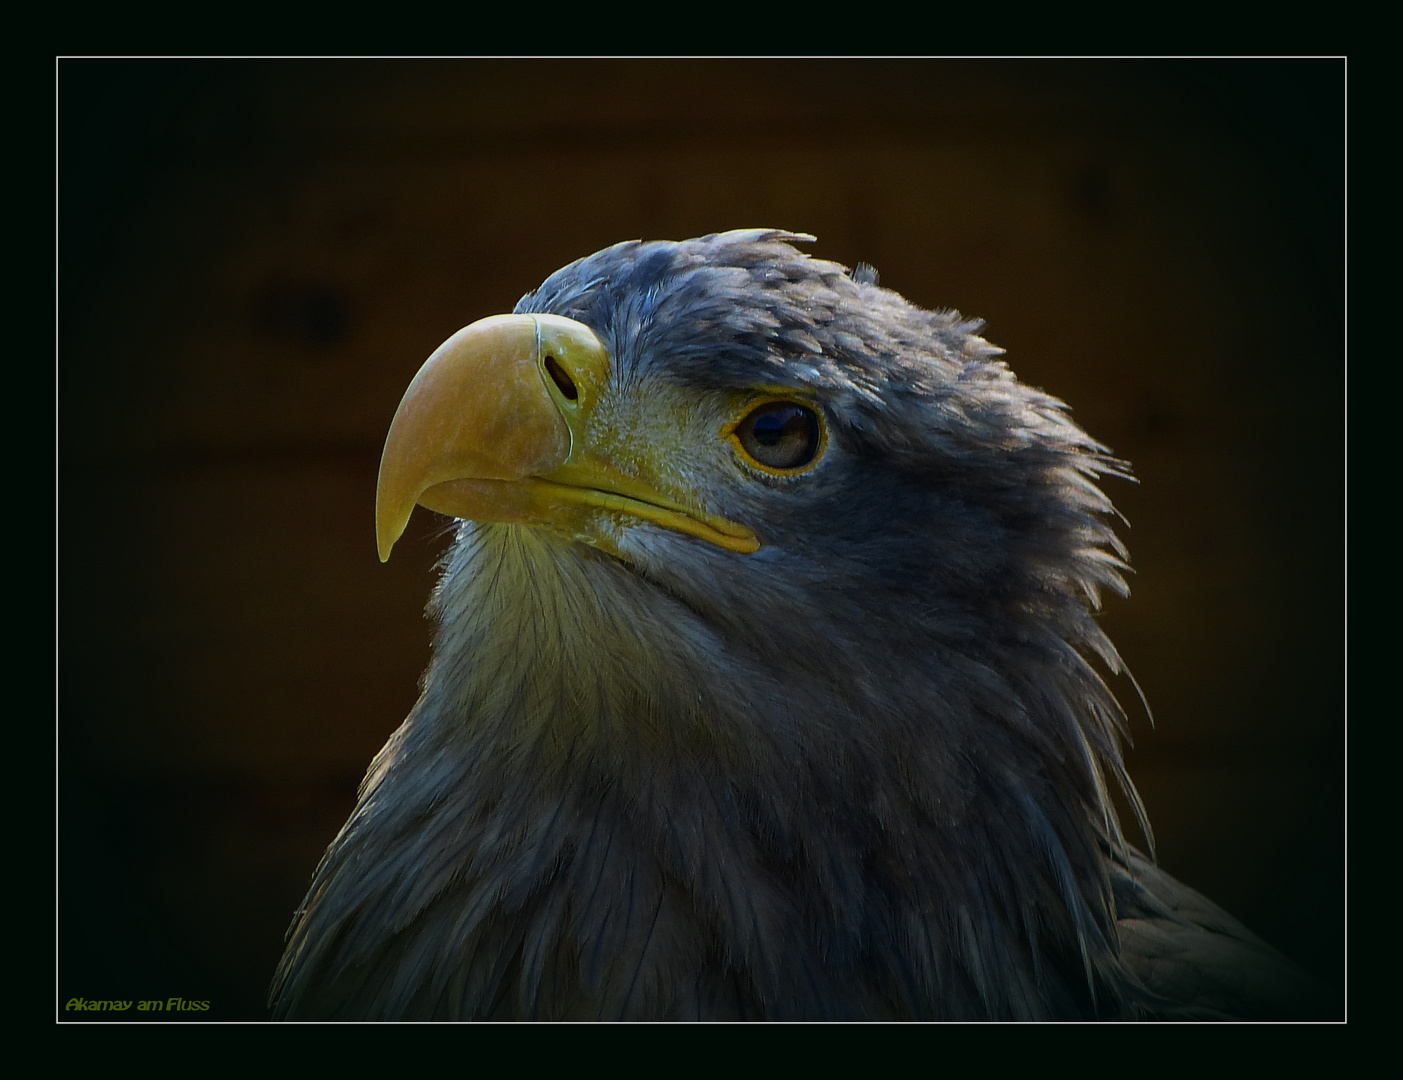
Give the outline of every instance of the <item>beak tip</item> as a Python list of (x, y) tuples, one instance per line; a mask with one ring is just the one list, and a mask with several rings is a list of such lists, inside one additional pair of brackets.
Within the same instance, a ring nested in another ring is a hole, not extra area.
[(387, 512), (384, 501), (377, 498), (376, 531), (376, 540), (378, 556), (381, 563), (388, 562), (394, 546), (403, 533), (413, 509), (412, 503), (406, 508), (395, 507), (393, 512)]

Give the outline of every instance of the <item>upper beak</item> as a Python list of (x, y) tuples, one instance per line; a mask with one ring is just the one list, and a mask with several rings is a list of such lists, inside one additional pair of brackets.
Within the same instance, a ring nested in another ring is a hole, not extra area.
[(687, 533), (731, 551), (751, 553), (760, 546), (751, 529), (666, 498), (589, 448), (586, 422), (607, 385), (611, 364), (608, 350), (593, 331), (577, 321), (553, 315), (508, 315), (485, 318), (457, 332), (435, 351), (413, 379), (393, 419), (382, 456), (377, 489), (376, 526), (380, 559), (387, 560), (416, 503), (457, 518), (537, 525), (611, 551), (613, 547), (597, 526), (600, 512), (629, 515)]

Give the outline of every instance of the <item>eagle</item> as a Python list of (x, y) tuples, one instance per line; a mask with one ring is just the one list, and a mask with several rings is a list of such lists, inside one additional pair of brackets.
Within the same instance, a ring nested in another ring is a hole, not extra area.
[(270, 996), (274, 1017), (293, 1020), (632, 1020), (909, 1021), (1292, 1018), (1311, 1015), (1319, 996), (1311, 980), (1221, 909), (1160, 870), (1125, 838), (1110, 793), (1118, 788), (1150, 837), (1121, 753), (1126, 717), (1102, 677), (1123, 665), (1095, 618), (1103, 589), (1126, 594), (1127, 556), (1098, 480), (1130, 469), (1073, 422), (1063, 401), (1019, 381), (973, 319), (908, 303), (864, 263), (853, 270), (800, 252), (809, 234), (749, 228), (678, 242), (626, 241), (564, 266), (505, 314), (469, 324), (433, 352), (404, 395), (384, 447), (375, 508), (379, 557), (386, 559), (416, 504), (458, 520), (428, 610), (436, 628), (419, 701), (370, 766), (353, 813), (325, 854), (291, 928)]

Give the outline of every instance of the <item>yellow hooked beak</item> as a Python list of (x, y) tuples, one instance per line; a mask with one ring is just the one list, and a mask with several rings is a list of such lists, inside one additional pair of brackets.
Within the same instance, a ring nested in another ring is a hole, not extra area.
[(376, 523), (379, 554), (383, 562), (404, 530), (415, 503), (450, 516), (470, 520), (534, 525), (618, 554), (600, 525), (600, 514), (629, 516), (692, 535), (729, 551), (750, 554), (761, 545), (749, 528), (667, 498), (591, 449), (586, 436), (588, 420), (606, 388), (612, 363), (607, 349), (591, 329), (576, 321), (554, 315), (503, 315), (483, 319), (457, 332), (434, 352), (410, 384), (392, 422), (382, 456), (377, 489)]

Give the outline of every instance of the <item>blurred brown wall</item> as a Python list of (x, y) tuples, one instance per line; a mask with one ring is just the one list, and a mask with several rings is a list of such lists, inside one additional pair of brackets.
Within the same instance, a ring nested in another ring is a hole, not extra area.
[(1132, 714), (1131, 766), (1156, 826), (1161, 861), (1333, 985), (1343, 984), (1344, 493), (1343, 62), (622, 61), (58, 62), (59, 226), (58, 498), (59, 996), (210, 999), (205, 1019), (257, 1019), (284, 929), (369, 760), (413, 703), (428, 644), (422, 615), (444, 524), (421, 510), (389, 565), (377, 563), (371, 517), (379, 445), (403, 388), (429, 351), (462, 324), (509, 308), (558, 265), (624, 238), (685, 238), (739, 226), (777, 226), (817, 234), (814, 253), (850, 265), (864, 260), (912, 301), (980, 316), (1020, 377), (1066, 399), (1083, 425), (1134, 464), (1139, 484), (1112, 483), (1136, 570), (1130, 601), (1111, 600), (1104, 619), (1155, 711), (1153, 729), (1125, 679), (1115, 687)]

